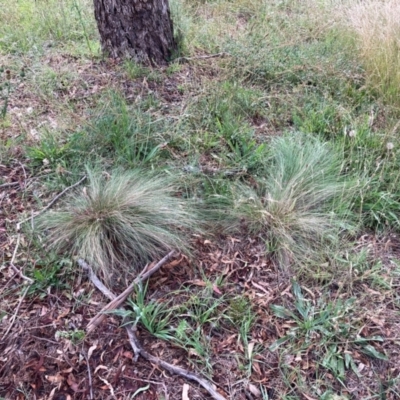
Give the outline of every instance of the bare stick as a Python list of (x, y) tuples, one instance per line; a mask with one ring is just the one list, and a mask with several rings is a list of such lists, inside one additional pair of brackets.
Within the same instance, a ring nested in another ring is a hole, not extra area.
[(19, 222), (16, 227), (17, 231), (19, 231), (21, 225), (31, 220), (32, 220), (43, 213), (47, 210), (60, 198), (68, 191), (76, 187), (80, 184), (86, 179), (86, 175), (79, 180), (79, 181), (72, 185), (66, 188), (60, 193), (53, 198), (48, 204), (48, 205), (38, 212), (34, 214), (30, 217)]
[(20, 165), (22, 168), (24, 173), (25, 183), (26, 185), (27, 180), (27, 176), (25, 168), (23, 164), (19, 161), (17, 161)]
[[(90, 320), (88, 324), (86, 329), (88, 333), (92, 332), (94, 328), (100, 324), (104, 320), (106, 313), (119, 307), (133, 291), (138, 284), (144, 281), (157, 271), (173, 256), (175, 252), (171, 251), (163, 258), (152, 268), (146, 272), (146, 268), (142, 271), (136, 279), (129, 285), (127, 289), (114, 299), (108, 304), (94, 317)], [(84, 260), (79, 259), (78, 263), (82, 268), (87, 269), (84, 265), (87, 265)]]
[(19, 185), (19, 182), (11, 182), (9, 183), (5, 183), (0, 185), (0, 189), (14, 186)]
[(20, 243), (20, 234), (18, 234), (17, 239), (17, 241), (10, 263), (11, 266), (14, 270), (18, 274), (24, 279), (29, 282), (29, 286), (27, 286), (23, 294), (20, 299), (17, 307), (10, 321), (10, 323), (5, 333), (2, 338), (4, 339), (7, 336), (11, 329), (14, 323), (19, 310), (22, 303), (30, 287), (34, 282), (31, 278), (27, 277), (17, 268), (13, 264), (16, 257), (17, 253)]
[(22, 184), (19, 182), (8, 182), (0, 185), (0, 189), (10, 187), (17, 186), (19, 185), (22, 189), (22, 187), (26, 188), (30, 182), (31, 183), (34, 179), (35, 178), (26, 178), (26, 172), (25, 174), (25, 180), (24, 184)]
[(183, 377), (189, 380), (195, 381), (205, 389), (214, 399), (219, 400), (226, 400), (226, 398), (219, 394), (215, 388), (209, 382), (198, 376), (184, 369), (168, 363), (152, 355), (142, 348), (135, 334), (134, 330), (129, 326), (125, 326), (129, 337), (130, 343), (134, 351), (137, 352), (144, 358), (152, 363), (162, 367), (163, 368), (172, 373)]
[(83, 269), (88, 273), (89, 278), (92, 282), (105, 296), (111, 300), (114, 300), (116, 297), (100, 280), (94, 273), (93, 270), (90, 265), (86, 263), (83, 259), (79, 259), (77, 262), (81, 267)]
[(34, 280), (26, 276), (12, 263), (10, 263), (10, 265), (15, 272), (23, 279), (26, 280), (29, 284), (33, 284), (34, 282)]
[[(142, 348), (138, 340), (132, 327), (126, 325), (125, 328), (127, 332), (131, 346), (136, 356), (140, 355), (150, 362), (160, 366), (170, 372), (196, 382), (204, 388), (215, 400), (225, 400), (227, 399), (217, 392), (217, 391), (209, 382), (194, 374), (181, 368), (168, 363), (152, 355)], [(90, 280), (102, 293), (112, 301), (117, 298), (97, 277), (90, 266), (81, 259), (81, 267), (88, 271)], [(125, 309), (121, 308), (119, 309), (123, 310)]]
[(17, 242), (13, 252), (12, 259), (11, 257), (10, 264), (11, 268), (23, 279), (27, 281), (30, 284), (34, 283), (34, 280), (24, 275), (21, 270), (18, 269), (14, 264), (14, 263), (17, 253), (20, 243), (20, 239), (21, 235), (19, 233), (17, 237)]
[(2, 337), (4, 340), (10, 331), (15, 321), (21, 305), (31, 285), (30, 285), (26, 287), (24, 292), (20, 299), (17, 307), (11, 319), (8, 327), (5, 333)]
[(17, 242), (15, 247), (13, 253), (10, 263), (13, 264), (15, 260), (16, 256), (20, 243), (20, 236), (22, 235), (18, 234), (17, 238)]
[(90, 367), (89, 362), (89, 360), (84, 350), (82, 348), (82, 353), (85, 359), (87, 364), (88, 376), (89, 382), (90, 400), (92, 400), (94, 399), (93, 394), (93, 390), (92, 379)]
[(181, 57), (176, 59), (175, 61), (180, 62), (185, 61), (189, 61), (198, 60), (215, 58), (220, 57), (230, 56), (230, 54), (225, 52), (220, 52), (222, 53), (217, 53), (209, 55), (203, 55), (191, 57)]

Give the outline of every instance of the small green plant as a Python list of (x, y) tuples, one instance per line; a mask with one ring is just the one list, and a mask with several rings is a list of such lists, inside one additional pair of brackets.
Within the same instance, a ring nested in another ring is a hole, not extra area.
[(47, 66), (43, 66), (40, 70), (33, 74), (32, 77), (35, 92), (43, 98), (47, 100), (50, 98), (56, 101), (61, 97), (67, 95), (74, 84), (77, 77), (76, 73), (73, 71)]
[(187, 251), (186, 230), (197, 230), (196, 219), (192, 212), (188, 210), (188, 202), (173, 195), (176, 189), (169, 177), (151, 175), (141, 170), (133, 170), (126, 172), (115, 172), (110, 176), (88, 169), (88, 184), (86, 188), (69, 196), (60, 210), (50, 212), (41, 219), (40, 227), (48, 231), (48, 241), (50, 246), (61, 251), (68, 251), (84, 259), (109, 278), (113, 272), (117, 274), (132, 271), (137, 271), (147, 262), (158, 258), (172, 249)]
[(221, 317), (219, 312), (221, 305), (223, 301), (223, 298), (215, 299), (212, 294), (212, 289), (210, 285), (203, 290), (190, 296), (186, 302), (182, 306), (181, 312), (187, 313), (187, 315), (193, 324), (202, 326), (209, 324), (216, 328)]
[(357, 282), (366, 283), (372, 288), (379, 290), (389, 290), (393, 289), (393, 282), (399, 273), (398, 267), (394, 267), (384, 273), (381, 273), (384, 269), (382, 261), (373, 257), (368, 251), (367, 248), (363, 248), (359, 251), (351, 253), (347, 252), (341, 257), (337, 257), (338, 264), (344, 265), (349, 273), (349, 279), (345, 282), (350, 286), (346, 290), (350, 290)]
[(350, 349), (356, 349), (376, 359), (387, 360), (387, 356), (374, 348), (373, 343), (384, 341), (380, 336), (365, 338), (359, 336), (357, 327), (352, 324), (352, 315), (355, 299), (351, 298), (345, 301), (327, 302), (324, 298), (320, 298), (316, 304), (304, 297), (300, 285), (294, 281), (291, 286), (294, 297), (294, 310), (278, 305), (271, 305), (271, 309), (276, 317), (290, 321), (291, 326), (286, 335), (276, 341), (269, 347), (272, 352), (284, 345), (286, 353), (307, 354), (312, 348), (318, 364), (331, 371), (339, 380), (343, 380), (346, 370), (350, 369), (358, 376), (360, 375)]
[[(166, 74), (170, 76), (181, 71), (182, 68), (180, 64), (178, 63), (173, 63), (169, 65), (166, 70)], [(179, 88), (178, 89), (179, 91)]]
[[(225, 317), (219, 312), (223, 303), (223, 298), (218, 299), (214, 299), (209, 287), (197, 293), (190, 295), (187, 300), (171, 306), (170, 302), (159, 302), (151, 299), (146, 301), (147, 286), (144, 287), (138, 287), (133, 299), (128, 300), (132, 310), (117, 312), (120, 316), (124, 317), (127, 324), (133, 323), (135, 325), (139, 323), (153, 335), (161, 339), (166, 340), (186, 350), (190, 356), (190, 360), (196, 364), (204, 365), (208, 373), (212, 372), (210, 338), (212, 334), (212, 330), (218, 328), (219, 320)], [(184, 292), (178, 292), (179, 295), (185, 296)]]
[(247, 298), (243, 296), (236, 296), (238, 297), (231, 298), (228, 302), (228, 306), (226, 314), (227, 319), (231, 321), (232, 325), (236, 327), (242, 322), (252, 315), (251, 308), (252, 308), (251, 304)]
[[(214, 298), (212, 285), (209, 281), (207, 285), (204, 289), (197, 291), (193, 291), (192, 288), (187, 289), (188, 299), (176, 305), (174, 312), (174, 318), (171, 330), (173, 334), (172, 342), (187, 351), (191, 362), (205, 367), (207, 373), (212, 374), (212, 368), (211, 357), (212, 351), (211, 340), (214, 331), (220, 329), (220, 323), (227, 318), (224, 314), (225, 305), (223, 297)], [(185, 296), (182, 291), (181, 295)]]
[(231, 325), (236, 329), (238, 329), (238, 340), (240, 340), (244, 351), (244, 364), (241, 368), (245, 370), (247, 376), (251, 376), (252, 366), (252, 362), (256, 353), (259, 352), (259, 345), (250, 341), (251, 337), (251, 332), (254, 326), (256, 316), (252, 309), (252, 304), (245, 296), (237, 296), (228, 300), (228, 306), (224, 312), (224, 317), (228, 322)]
[(153, 300), (146, 302), (147, 283), (145, 287), (138, 286), (134, 296), (127, 301), (132, 308), (132, 312), (126, 313), (122, 313), (124, 317), (129, 319), (129, 323), (137, 324), (140, 323), (153, 335), (164, 340), (168, 340), (172, 338), (171, 334), (170, 325), (172, 317), (172, 312), (167, 303), (160, 303)]
[(139, 64), (132, 60), (127, 60), (125, 61), (124, 62), (124, 67), (126, 71), (129, 78), (133, 80), (138, 78), (142, 78), (149, 75), (150, 71), (149, 69)]
[(181, 319), (177, 327), (176, 326), (173, 342), (186, 350), (190, 356), (190, 360), (196, 364), (201, 364), (205, 366), (208, 373), (212, 374), (211, 353), (210, 338), (205, 333), (201, 325), (193, 325), (185, 319)]
[(39, 292), (39, 297), (44, 298), (48, 295), (47, 289), (50, 287), (54, 289), (63, 289), (69, 286), (68, 280), (66, 277), (72, 272), (72, 260), (67, 258), (61, 258), (51, 251), (48, 255), (39, 258), (35, 263), (32, 270), (31, 275), (35, 282), (30, 286), (29, 293), (33, 294)]
[(55, 335), (56, 339), (62, 338), (66, 339), (70, 341), (74, 344), (76, 345), (80, 343), (82, 343), (86, 336), (86, 332), (83, 330), (76, 330), (72, 331), (56, 331)]
[(59, 163), (63, 163), (65, 158), (68, 154), (69, 143), (63, 143), (59, 136), (53, 132), (45, 131), (42, 135), (37, 144), (34, 145), (27, 148), (27, 153), (33, 165), (39, 167), (56, 167)]
[(227, 163), (231, 164), (235, 167), (246, 172), (257, 172), (257, 170), (262, 168), (262, 164), (265, 159), (267, 145), (264, 143), (258, 144), (254, 138), (253, 133), (246, 123), (244, 123), (236, 118), (232, 115), (224, 115), (223, 120), (217, 119), (216, 122), (217, 132), (220, 137), (227, 147), (226, 155), (225, 156)]

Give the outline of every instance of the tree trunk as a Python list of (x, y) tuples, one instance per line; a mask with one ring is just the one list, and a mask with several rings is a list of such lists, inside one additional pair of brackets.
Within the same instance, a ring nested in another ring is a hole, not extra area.
[(168, 0), (94, 0), (95, 15), (101, 39), (102, 51), (112, 58), (130, 58), (140, 63), (149, 65), (162, 65), (167, 63), (176, 49), (176, 43), (173, 36), (173, 27), (170, 15)]

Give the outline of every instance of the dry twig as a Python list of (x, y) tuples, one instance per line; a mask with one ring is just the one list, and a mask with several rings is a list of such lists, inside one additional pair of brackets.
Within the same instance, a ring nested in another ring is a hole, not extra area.
[(94, 400), (93, 391), (92, 377), (91, 373), (89, 361), (88, 357), (83, 349), (82, 348), (82, 353), (85, 359), (87, 365), (89, 385), (90, 400)]
[(185, 62), (197, 60), (201, 60), (214, 58), (230, 56), (230, 54), (226, 52), (219, 52), (221, 53), (217, 53), (208, 55), (202, 55), (191, 57), (180, 57), (175, 60), (177, 62)]
[(23, 279), (27, 281), (29, 284), (33, 284), (34, 282), (34, 280), (26, 276), (12, 263), (10, 263), (11, 268)]
[(5, 339), (14, 324), (15, 321), (21, 305), (31, 285), (30, 285), (26, 287), (24, 292), (20, 299), (13, 315), (11, 319), (8, 327), (5, 333), (2, 337), (2, 339)]
[(19, 301), (18, 305), (15, 310), (13, 316), (11, 317), (9, 325), (5, 333), (2, 337), (2, 339), (5, 339), (12, 327), (15, 322), (17, 314), (24, 299), (30, 287), (34, 282), (34, 280), (28, 277), (27, 277), (13, 264), (16, 257), (17, 253), (20, 243), (20, 234), (18, 234), (17, 239), (17, 241), (10, 263), (11, 266), (18, 275), (29, 283)]
[(27, 281), (29, 284), (33, 284), (34, 282), (34, 280), (24, 275), (21, 270), (20, 270), (14, 265), (14, 261), (16, 257), (17, 252), (20, 244), (20, 234), (18, 234), (17, 239), (17, 243), (14, 250), (12, 257), (10, 261), (10, 265), (13, 270), (23, 279)]
[[(129, 325), (125, 325), (125, 328), (128, 334), (130, 343), (132, 348), (135, 353), (136, 357), (141, 356), (152, 363), (160, 366), (170, 372), (196, 382), (204, 388), (215, 400), (226, 400), (226, 398), (219, 393), (217, 391), (210, 383), (197, 375), (168, 363), (152, 355), (142, 348), (136, 336), (133, 328)], [(96, 287), (107, 297), (112, 301), (113, 301), (117, 298), (98, 278), (94, 273), (91, 267), (87, 263), (82, 260), (79, 265), (88, 272), (89, 278)], [(124, 309), (120, 306), (120, 310), (124, 311)], [(149, 271), (147, 272), (153, 271), (154, 268)]]
[(17, 231), (19, 231), (21, 225), (29, 221), (34, 221), (32, 220), (46, 211), (60, 198), (68, 191), (76, 187), (80, 184), (86, 179), (86, 175), (79, 180), (79, 181), (72, 185), (66, 188), (60, 193), (53, 198), (48, 204), (48, 205), (38, 212), (34, 214), (30, 217), (19, 222), (16, 227)]
[(11, 182), (9, 183), (5, 183), (0, 185), (0, 189), (14, 186), (19, 185), (19, 182)]
[(152, 355), (142, 348), (135, 334), (134, 330), (129, 326), (125, 326), (129, 337), (130, 343), (134, 351), (136, 351), (144, 358), (152, 363), (160, 366), (168, 371), (172, 373), (183, 377), (189, 380), (195, 381), (205, 389), (214, 399), (221, 400), (226, 400), (209, 382), (198, 376), (184, 369), (168, 363)]
[[(163, 258), (152, 268), (146, 272), (146, 268), (142, 271), (136, 279), (129, 285), (127, 289), (114, 299), (108, 304), (94, 317), (90, 320), (86, 328), (88, 333), (92, 332), (94, 328), (100, 324), (104, 320), (106, 313), (111, 311), (119, 307), (133, 291), (135, 287), (140, 283), (144, 281), (157, 271), (174, 255), (174, 251), (172, 251)], [(87, 270), (88, 264), (83, 260), (79, 258), (78, 263), (83, 269)]]

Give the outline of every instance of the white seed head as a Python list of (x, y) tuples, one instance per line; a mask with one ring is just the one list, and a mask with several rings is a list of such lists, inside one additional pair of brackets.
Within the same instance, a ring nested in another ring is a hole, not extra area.
[(356, 129), (355, 131), (354, 129), (349, 132), (349, 137), (353, 137), (352, 138), (356, 136)]

